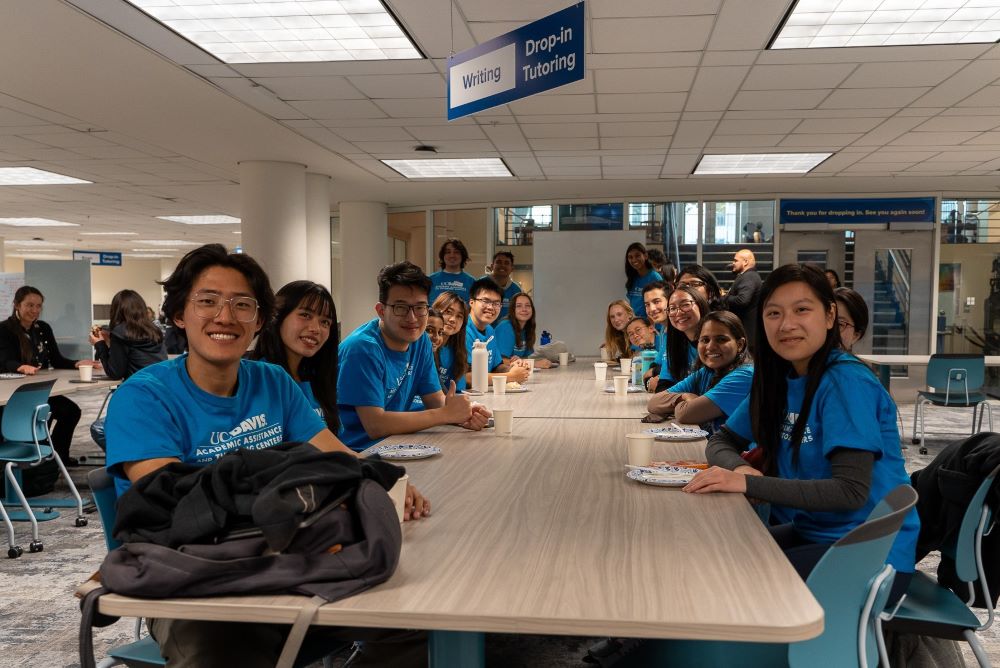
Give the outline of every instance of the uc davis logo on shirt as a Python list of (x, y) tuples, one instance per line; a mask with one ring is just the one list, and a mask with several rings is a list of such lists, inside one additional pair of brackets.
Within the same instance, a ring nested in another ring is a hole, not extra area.
[(239, 424), (227, 431), (210, 432), (209, 445), (196, 448), (194, 455), (195, 459), (200, 462), (211, 461), (220, 457), (227, 452), (241, 448), (252, 449), (264, 449), (281, 443), (283, 439), (283, 429), (281, 423), (270, 425), (265, 412), (261, 414), (243, 419)]
[[(786, 414), (785, 422), (782, 427), (782, 439), (787, 442), (791, 443), (794, 425), (798, 418), (799, 414), (790, 412)], [(813, 436), (810, 428), (807, 422), (801, 442), (801, 444), (813, 442)]]
[(387, 387), (386, 403), (394, 397), (399, 390), (405, 379), (412, 375), (413, 371), (413, 365), (411, 362), (407, 362), (406, 366), (403, 372), (393, 381), (394, 385), (390, 387)]

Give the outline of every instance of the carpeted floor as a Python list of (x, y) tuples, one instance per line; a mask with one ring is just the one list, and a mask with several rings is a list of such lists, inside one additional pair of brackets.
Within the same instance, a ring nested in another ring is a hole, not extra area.
[[(79, 612), (73, 593), (77, 585), (97, 569), (105, 553), (102, 532), (97, 514), (89, 514), (89, 526), (81, 528), (73, 527), (74, 512), (64, 512), (61, 518), (40, 525), (44, 551), (33, 555), (26, 552), (30, 536), (28, 524), (15, 523), (16, 539), (25, 549), (25, 554), (17, 560), (0, 559), (0, 668), (34, 666), (49, 668), (78, 666), (78, 634)], [(498, 667), (580, 668), (590, 665), (579, 660), (594, 638), (489, 635), (487, 639), (488, 665)], [(923, 468), (943, 446), (970, 431), (970, 411), (931, 409), (928, 413), (928, 456), (920, 456), (914, 446), (906, 451), (908, 470)], [(90, 439), (88, 429), (105, 395), (102, 391), (76, 393), (74, 397), (83, 410), (83, 417), (75, 435), (73, 450), (75, 456), (100, 454)], [(95, 651), (102, 658), (107, 648), (132, 640), (133, 620), (123, 620), (95, 632)], [(1000, 664), (1000, 631), (995, 627), (980, 635), (992, 661)], [(85, 477), (89, 467), (71, 468), (71, 474), (83, 494), (86, 490)], [(901, 407), (907, 437), (912, 431), (912, 404)], [(963, 645), (967, 665), (975, 665), (971, 654)], [(56, 494), (69, 496), (67, 488), (60, 482)], [(931, 569), (937, 564), (929, 558), (920, 568)], [(1000, 409), (1000, 403), (994, 402), (994, 410)]]

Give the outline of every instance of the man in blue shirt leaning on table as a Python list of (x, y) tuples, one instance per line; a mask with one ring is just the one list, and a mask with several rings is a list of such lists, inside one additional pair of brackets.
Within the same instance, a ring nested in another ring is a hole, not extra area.
[[(454, 382), (449, 388), (441, 389), (429, 338), (425, 335), (429, 305), (430, 280), (418, 266), (406, 261), (382, 268), (378, 275), (379, 301), (374, 307), (378, 317), (359, 327), (340, 343), (338, 361), (339, 370), (337, 396), (342, 426), (340, 436), (347, 446), (359, 452), (390, 435), (412, 433), (443, 424), (458, 424), (470, 430), (482, 430), (486, 425), (491, 413), (484, 407), (472, 405), (466, 395), (455, 394)], [(425, 409), (418, 411), (408, 411), (415, 396), (421, 396)]]

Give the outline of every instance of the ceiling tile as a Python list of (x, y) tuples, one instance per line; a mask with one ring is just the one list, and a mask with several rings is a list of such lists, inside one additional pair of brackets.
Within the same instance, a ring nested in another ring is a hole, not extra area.
[(587, 167), (600, 168), (600, 156), (585, 155), (587, 156), (569, 156), (561, 157), (557, 156), (543, 157), (538, 157), (538, 162), (543, 168), (556, 167)]
[(595, 18), (636, 17), (655, 17), (706, 14), (713, 14), (717, 13), (722, 0), (703, 0), (693, 3), (688, 0), (588, 0), (590, 15)]
[(597, 53), (630, 53), (676, 51), (697, 51), (704, 48), (713, 24), (714, 16), (679, 16), (673, 17), (592, 19), (591, 40), (593, 51)]
[(837, 133), (820, 133), (814, 134), (796, 133), (790, 135), (783, 140), (780, 145), (784, 147), (809, 147), (813, 148), (824, 147), (829, 150), (837, 150), (850, 144), (862, 136), (860, 133), (839, 134)]
[(406, 75), (352, 76), (347, 77), (349, 82), (369, 98), (386, 99), (411, 98), (420, 98), (444, 96), (447, 94), (446, 80), (438, 74), (404, 74)]
[(692, 111), (725, 111), (747, 73), (750, 68), (741, 66), (735, 67), (722, 67), (700, 68), (685, 106), (685, 112)]
[(515, 115), (528, 114), (591, 114), (596, 113), (596, 103), (593, 95), (567, 95), (552, 94), (548, 95), (538, 95), (526, 98), (510, 103), (509, 107)]
[(767, 44), (780, 18), (787, 9), (787, 0), (755, 0), (751, 2), (726, 2), (722, 7), (716, 21), (709, 45), (710, 50), (720, 50), (763, 49)]
[(900, 108), (905, 106), (927, 91), (927, 88), (902, 88), (839, 89), (832, 92), (829, 97), (822, 103), (821, 108), (830, 109), (863, 109), (886, 108)]
[(974, 132), (909, 132), (898, 137), (891, 142), (892, 145), (911, 146), (953, 146), (970, 140), (976, 137), (980, 133)]
[(936, 151), (903, 151), (883, 150), (872, 153), (863, 160), (865, 162), (888, 163), (914, 163), (933, 158), (940, 152)]
[(533, 149), (537, 151), (554, 150), (596, 150), (598, 147), (598, 141), (596, 137), (590, 138), (564, 137), (549, 137), (545, 138), (529, 138), (529, 143)]
[(298, 101), (289, 104), (310, 118), (319, 119), (366, 118), (378, 118), (386, 116), (375, 104), (367, 100), (317, 100), (313, 101)]
[(601, 159), (601, 163), (604, 168), (611, 166), (655, 166), (659, 169), (664, 160), (664, 154), (660, 153), (649, 155), (650, 154), (603, 156)]
[(994, 109), (1000, 105), (1000, 86), (988, 86), (958, 103), (959, 106), (966, 107), (986, 107)]
[(822, 119), (806, 119), (795, 129), (795, 133), (828, 133), (868, 132), (883, 122), (884, 118), (826, 118)]
[(914, 102), (913, 106), (924, 107), (948, 107), (965, 98), (1000, 78), (1000, 74), (994, 62), (985, 61), (971, 63), (951, 77)]
[(672, 148), (699, 148), (703, 147), (710, 137), (717, 122), (713, 121), (681, 121), (678, 125), (671, 147)]
[(599, 130), (601, 138), (614, 137), (642, 137), (667, 136), (672, 135), (676, 127), (676, 122), (638, 122), (634, 123), (599, 123)]
[(597, 109), (599, 113), (626, 113), (637, 110), (679, 111), (683, 108), (686, 95), (685, 93), (641, 93), (629, 95), (615, 95), (597, 94)]
[(951, 61), (891, 62), (873, 63), (863, 63), (841, 84), (841, 88), (888, 88), (934, 86), (942, 83), (965, 65), (965, 61)]
[(813, 109), (831, 92), (827, 90), (795, 90), (793, 91), (742, 91), (737, 94), (730, 106), (733, 110), (782, 110)]
[[(389, 116), (403, 119), (408, 118), (417, 118), (430, 117), (445, 120), (447, 116), (446, 102), (445, 98), (419, 98), (417, 99), (379, 99), (374, 101), (375, 105)], [(383, 115), (375, 113), (374, 118)]]
[(329, 127), (330, 131), (351, 142), (356, 141), (393, 141), (391, 140), (413, 141), (415, 138), (402, 127), (396, 127), (376, 126), (374, 127)]
[(597, 123), (555, 123), (551, 124), (539, 123), (522, 125), (521, 129), (525, 136), (530, 139), (537, 138), (560, 137), (597, 137)]
[(654, 166), (642, 166), (638, 165), (626, 166), (605, 166), (602, 170), (602, 176), (605, 178), (657, 178), (661, 170), (661, 166), (658, 164)]
[(587, 67), (595, 70), (612, 69), (631, 69), (689, 67), (696, 67), (700, 65), (702, 52), (698, 51), (687, 51), (689, 52), (641, 53), (587, 53)]
[(661, 172), (661, 176), (685, 176), (691, 174), (700, 160), (700, 154), (682, 154), (671, 152), (667, 157)]
[(928, 120), (915, 128), (918, 132), (963, 131), (988, 131), (1000, 126), (1000, 116), (939, 116)]
[(257, 83), (271, 91), (279, 98), (286, 101), (307, 100), (324, 100), (361, 99), (365, 96), (348, 82), (347, 78), (340, 76), (320, 76), (316, 77), (273, 77), (254, 79)]
[(669, 148), (671, 144), (671, 137), (667, 136), (657, 137), (636, 137), (623, 136), (619, 137), (603, 137), (599, 140), (601, 149), (612, 150), (619, 149), (661, 149), (665, 150)]
[(742, 86), (742, 90), (788, 90), (831, 89), (837, 87), (857, 66), (851, 63), (833, 64), (769, 65), (754, 64)]
[(534, 177), (543, 175), (542, 169), (533, 157), (510, 157), (505, 155), (502, 156), (505, 163), (514, 175), (520, 177)]
[(785, 134), (791, 132), (801, 121), (796, 119), (751, 120), (726, 119), (721, 121), (715, 131), (715, 136), (726, 135)]
[(967, 145), (1000, 145), (1000, 132), (994, 131), (989, 132), (984, 132), (972, 139), (966, 142)]
[(607, 94), (665, 92), (685, 92), (689, 90), (697, 70), (696, 68), (679, 67), (677, 68), (647, 68), (624, 70), (612, 69), (598, 70), (594, 73), (597, 92)]
[(409, 126), (405, 128), (408, 133), (421, 141), (460, 140), (484, 140), (486, 137), (480, 127), (475, 125), (466, 125), (446, 126), (431, 125), (427, 126)]
[(497, 149), (503, 151), (529, 151), (530, 147), (518, 126), (511, 124), (502, 124), (494, 126), (483, 126), (482, 129)]
[(854, 143), (855, 146), (880, 146), (885, 144), (915, 127), (921, 123), (923, 119), (917, 118), (906, 118), (897, 117), (888, 119)]
[(783, 135), (770, 134), (760, 134), (758, 135), (721, 135), (713, 136), (707, 144), (707, 147), (713, 149), (736, 149), (751, 148), (774, 147), (779, 145), (783, 138)]

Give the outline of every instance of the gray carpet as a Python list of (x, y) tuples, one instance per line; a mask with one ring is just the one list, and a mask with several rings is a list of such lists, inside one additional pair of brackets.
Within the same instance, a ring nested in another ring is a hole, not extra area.
[[(25, 549), (25, 554), (17, 560), (0, 559), (0, 667), (38, 666), (48, 668), (78, 666), (78, 605), (72, 594), (77, 585), (97, 570), (105, 552), (100, 522), (96, 514), (87, 515), (91, 522), (86, 528), (73, 527), (74, 513), (68, 512), (58, 519), (39, 525), (45, 547), (42, 553), (26, 553), (30, 535), (27, 523), (15, 523), (16, 539)], [(579, 659), (593, 638), (491, 635), (487, 639), (488, 665), (499, 667), (512, 666), (566, 668), (588, 666)], [(905, 452), (909, 470), (921, 469), (943, 446), (970, 431), (971, 411), (930, 409), (928, 413), (928, 456), (920, 456), (913, 446)], [(100, 454), (90, 439), (88, 427), (99, 409), (104, 392), (79, 392), (74, 397), (84, 412), (74, 440), (73, 456)], [(95, 632), (95, 649), (98, 657), (103, 656), (108, 647), (131, 641), (133, 632), (133, 620), (122, 620), (113, 625)], [(1000, 664), (1000, 630), (995, 627), (980, 635), (992, 661)], [(902, 405), (901, 409), (907, 436), (911, 434), (913, 405)], [(88, 468), (71, 469), (71, 474), (81, 491), (86, 489), (85, 478)], [(936, 560), (930, 558), (920, 565), (924, 569), (933, 569)], [(56, 494), (69, 496), (67, 489), (61, 481)], [(967, 664), (974, 665), (971, 653), (963, 646)], [(1000, 409), (1000, 403), (995, 403), (994, 410)]]

